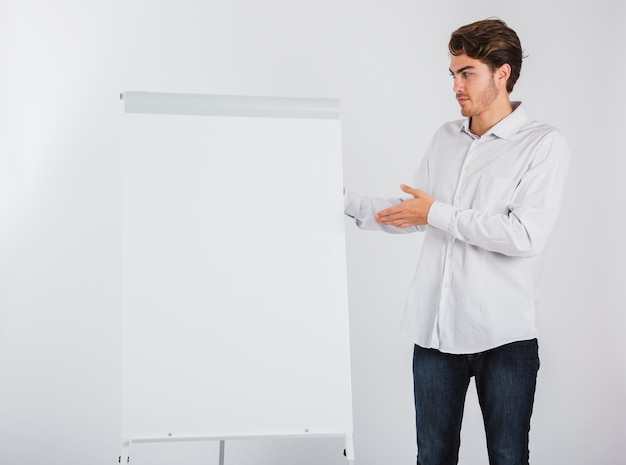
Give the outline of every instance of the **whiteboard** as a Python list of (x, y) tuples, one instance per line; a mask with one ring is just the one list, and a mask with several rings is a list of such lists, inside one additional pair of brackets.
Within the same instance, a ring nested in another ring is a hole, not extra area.
[(123, 336), (122, 437), (128, 440), (268, 435), (351, 434), (352, 426), (348, 316), (342, 188), (341, 131), (338, 101), (327, 99), (296, 99), (125, 92), (123, 122)]

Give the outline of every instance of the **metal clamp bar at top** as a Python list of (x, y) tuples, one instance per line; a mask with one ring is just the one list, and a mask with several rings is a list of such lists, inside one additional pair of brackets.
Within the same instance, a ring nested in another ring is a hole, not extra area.
[(246, 96), (199, 94), (173, 93), (134, 91), (128, 91), (119, 95), (124, 103), (124, 109), (128, 113), (169, 114), (249, 117), (288, 118), (331, 119), (339, 119), (340, 113), (339, 100), (328, 98), (302, 98)]

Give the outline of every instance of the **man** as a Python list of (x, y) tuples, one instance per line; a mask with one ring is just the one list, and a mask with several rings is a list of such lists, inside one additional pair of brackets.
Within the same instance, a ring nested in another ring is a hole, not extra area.
[(449, 44), (453, 89), (464, 119), (444, 124), (434, 136), (410, 187), (402, 184), (401, 189), (411, 197), (404, 199), (376, 199), (345, 192), (345, 211), (361, 228), (397, 232), (426, 231), (421, 254), (407, 300), (403, 325), (408, 336), (415, 342), (413, 364), (418, 452), (418, 465), (446, 465), (457, 464), (464, 402), (470, 378), (474, 376), (485, 427), (490, 465), (519, 465), (529, 463), (528, 440), (539, 360), (535, 320), (545, 243), (558, 215), (570, 155), (564, 137), (552, 127), (530, 120), (522, 103), (508, 100), (520, 73), (523, 55), (518, 35), (501, 20), (489, 19), (461, 27), (452, 34)]

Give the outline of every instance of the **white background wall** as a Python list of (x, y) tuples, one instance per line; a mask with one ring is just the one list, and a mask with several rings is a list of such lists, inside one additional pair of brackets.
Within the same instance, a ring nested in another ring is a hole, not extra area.
[[(551, 244), (540, 320), (542, 361), (531, 440), (531, 457), (535, 465), (622, 464), (626, 402), (624, 265), (626, 261), (623, 178), (625, 149), (621, 142), (624, 123), (623, 54), (625, 9), (623, 2), (535, 1), (508, 3), (493, 0), (428, 3), (405, 0), (266, 0), (151, 1), (3, 0), (0, 4), (0, 463), (5, 464), (117, 464), (120, 428), (121, 256), (121, 163), (118, 138), (121, 109), (118, 92), (135, 90), (341, 98), (346, 187), (374, 195), (396, 195), (399, 183), (408, 181), (437, 125), (459, 116), (448, 75), (447, 39), (455, 27), (490, 16), (503, 17), (519, 34), (528, 57), (513, 98), (525, 101), (532, 115), (565, 131), (572, 149), (572, 165), (565, 205)], [(413, 464), (415, 455), (411, 377), (411, 344), (398, 333), (400, 313), (422, 239), (364, 232), (347, 223), (347, 235), (356, 454), (360, 465)], [(228, 464), (343, 464), (341, 441), (314, 440), (241, 443), (227, 448)], [(217, 464), (215, 444), (194, 443), (136, 448), (136, 463)], [(466, 465), (487, 463), (480, 416), (470, 389), (460, 462)]]

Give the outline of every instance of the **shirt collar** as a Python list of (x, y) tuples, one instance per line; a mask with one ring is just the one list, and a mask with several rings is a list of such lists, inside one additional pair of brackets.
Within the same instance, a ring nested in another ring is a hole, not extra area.
[[(513, 109), (512, 113), (508, 115), (491, 128), (483, 137), (487, 135), (492, 134), (500, 138), (510, 140), (521, 128), (525, 124), (531, 120), (522, 102), (516, 101), (511, 102)], [(464, 132), (474, 137), (469, 128), (470, 124), (470, 116), (463, 121), (461, 129)]]

